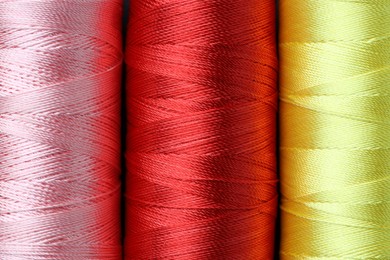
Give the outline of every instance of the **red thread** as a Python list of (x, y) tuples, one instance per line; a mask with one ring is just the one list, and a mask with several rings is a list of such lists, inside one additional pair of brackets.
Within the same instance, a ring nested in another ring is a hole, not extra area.
[(120, 138), (120, 78), (122, 58), (121, 49), (121, 30), (122, 0), (9, 0), (0, 2), (0, 216), (0, 258), (17, 260), (82, 259), (116, 260), (121, 258), (119, 211), (120, 182), (119, 178)]
[(277, 95), (276, 89), (277, 67), (275, 35), (275, 0), (132, 0), (126, 55), (127, 71), (128, 138), (127, 143), (127, 208), (125, 254), (128, 259), (273, 259), (274, 227), (277, 204), (275, 155)]

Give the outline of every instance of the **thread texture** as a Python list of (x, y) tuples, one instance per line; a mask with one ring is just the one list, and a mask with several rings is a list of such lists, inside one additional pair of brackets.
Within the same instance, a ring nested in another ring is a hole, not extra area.
[(127, 143), (127, 180), (126, 203), (127, 207), (125, 253), (128, 259), (273, 259), (274, 225), (277, 206), (275, 152), (276, 83), (277, 69), (275, 34), (275, 2), (270, 0), (220, 0), (212, 1), (190, 0), (132, 0), (126, 55), (127, 71), (128, 138)]
[(281, 73), (281, 150), (282, 229), (281, 259), (390, 259), (390, 199), (389, 184), (390, 113), (390, 72), (390, 2), (381, 0), (328, 1), (324, 0), (281, 0), (280, 5), (281, 20), (280, 41)]
[(119, 176), (120, 113), (121, 33), (122, 0), (9, 0), (0, 2), (0, 259), (8, 260), (89, 259), (121, 259), (119, 212), (120, 181)]

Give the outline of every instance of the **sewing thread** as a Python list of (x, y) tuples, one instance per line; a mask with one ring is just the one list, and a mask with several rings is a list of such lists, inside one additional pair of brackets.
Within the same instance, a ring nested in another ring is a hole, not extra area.
[(271, 0), (217, 0), (213, 1), (193, 0), (132, 0), (126, 53), (127, 73), (128, 134), (127, 139), (127, 180), (126, 203), (127, 208), (125, 250), (125, 259), (273, 259), (274, 227), (277, 205), (275, 140), (276, 128), (277, 93), (276, 89), (277, 65), (275, 35), (275, 3)]
[(390, 98), (390, 38), (389, 34), (390, 14), (390, 2), (379, 0), (332, 1), (324, 0), (281, 0), (280, 4), (281, 22), (280, 32), (281, 84), (281, 186), (282, 196), (281, 259), (390, 259), (390, 209), (389, 205), (390, 133)]
[(121, 49), (121, 28), (122, 0), (10, 0), (0, 1), (0, 258), (17, 260), (80, 259), (121, 259), (119, 198), (120, 194), (119, 167), (120, 135), (120, 78), (122, 58)]

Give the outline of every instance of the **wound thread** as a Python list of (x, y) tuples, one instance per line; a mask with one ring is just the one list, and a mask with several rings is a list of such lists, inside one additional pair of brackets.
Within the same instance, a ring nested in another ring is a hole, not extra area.
[(120, 123), (120, 78), (122, 58), (121, 49), (121, 28), (122, 0), (36, 0), (32, 1), (10, 0), (0, 2), (0, 200), (0, 258), (17, 260), (82, 259), (121, 260), (119, 213), (120, 183), (119, 179)]
[(390, 20), (390, 2), (379, 0), (334, 1), (320, 0), (315, 1), (284, 0), (280, 2), (281, 24), (280, 37), (281, 77), (281, 188), (282, 194), (281, 259), (390, 259), (389, 204), (389, 137), (390, 129), (389, 124), (390, 44), (388, 31)]
[(274, 229), (277, 204), (275, 155), (277, 95), (276, 90), (277, 66), (275, 34), (275, 1), (247, 0), (243, 1), (231, 0), (201, 1), (197, 0), (132, 0), (126, 52), (127, 74), (127, 102), (128, 110), (127, 161), (126, 222), (125, 259), (273, 259)]

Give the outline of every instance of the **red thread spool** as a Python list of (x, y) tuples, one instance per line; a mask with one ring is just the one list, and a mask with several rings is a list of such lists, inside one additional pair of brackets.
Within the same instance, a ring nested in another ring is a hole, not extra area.
[(274, 227), (277, 204), (275, 155), (277, 95), (276, 89), (277, 69), (275, 34), (275, 0), (132, 0), (127, 45), (127, 103), (128, 107), (127, 166), (128, 171), (126, 199), (127, 207), (125, 253), (126, 259), (273, 259)]
[(73, 259), (116, 260), (121, 259), (119, 198), (120, 194), (119, 164), (120, 152), (120, 77), (122, 61), (121, 21), (122, 11), (122, 0), (9, 0), (0, 2), (0, 214), (0, 259), (25, 260)]

